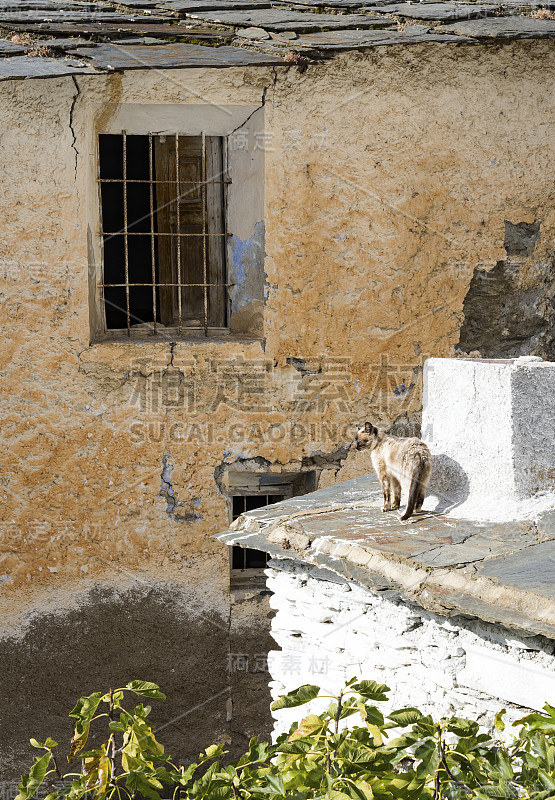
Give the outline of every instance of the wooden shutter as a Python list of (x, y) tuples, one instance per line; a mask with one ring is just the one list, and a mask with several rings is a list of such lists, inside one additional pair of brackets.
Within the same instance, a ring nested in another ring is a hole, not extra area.
[[(182, 286), (180, 298), (177, 287), (160, 287), (160, 321), (167, 326), (178, 326), (180, 321), (185, 329), (203, 327), (206, 318), (208, 327), (226, 327), (225, 250), (223, 192), (223, 154), (221, 137), (205, 137), (205, 159), (203, 164), (203, 146), (202, 137), (179, 136), (179, 168), (176, 170), (176, 136), (158, 136), (155, 141), (156, 181), (168, 181), (156, 185), (159, 277), (161, 284), (200, 284), (196, 286)], [(206, 245), (206, 284), (220, 284), (205, 287), (204, 249)], [(170, 235), (179, 233), (183, 236)]]

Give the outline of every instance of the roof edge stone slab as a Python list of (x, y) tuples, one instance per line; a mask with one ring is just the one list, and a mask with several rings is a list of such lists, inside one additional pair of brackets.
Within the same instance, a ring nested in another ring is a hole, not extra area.
[[(232, 524), (231, 529), (215, 536), (223, 543), (267, 551), (273, 558), (293, 560), (328, 569), (342, 577), (372, 591), (404, 599), (440, 615), (474, 617), (534, 635), (555, 638), (555, 582), (535, 579), (538, 557), (555, 558), (555, 513), (549, 512), (534, 520), (509, 523), (490, 523), (460, 520), (429, 514), (403, 522), (394, 513), (384, 514), (381, 510), (381, 493), (378, 481), (368, 475), (341, 484), (245, 513)], [(442, 566), (432, 566), (438, 549), (443, 551)], [(535, 552), (537, 548), (548, 548), (552, 554)]]

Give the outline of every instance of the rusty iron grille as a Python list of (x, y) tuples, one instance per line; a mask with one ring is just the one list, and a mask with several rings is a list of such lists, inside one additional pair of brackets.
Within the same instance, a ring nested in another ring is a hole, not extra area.
[(190, 332), (227, 330), (229, 284), (227, 280), (225, 213), (225, 187), (229, 182), (222, 137), (167, 134), (130, 135), (123, 130), (121, 134), (100, 134), (98, 142), (98, 179), (101, 210), (100, 232), (102, 244), (103, 277), (99, 285), (106, 332), (126, 331), (128, 338), (134, 333)]

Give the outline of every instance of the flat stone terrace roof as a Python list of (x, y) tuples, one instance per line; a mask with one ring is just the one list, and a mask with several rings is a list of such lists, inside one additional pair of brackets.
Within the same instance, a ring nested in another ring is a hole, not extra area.
[(293, 559), (326, 568), (375, 592), (409, 600), (427, 609), (443, 615), (476, 617), (511, 628), (555, 638), (555, 510), (533, 520), (505, 523), (475, 522), (429, 513), (401, 522), (399, 512), (381, 512), (382, 496), (379, 484), (373, 476), (367, 475), (341, 484), (245, 513), (232, 524), (231, 529), (216, 536), (222, 542), (265, 551), (278, 559)]
[(0, 0), (0, 79), (53, 76), (130, 69), (286, 65), (301, 65), (340, 50), (358, 50), (380, 46), (422, 43), (460, 44), (524, 38), (555, 38), (555, 0), (506, 0), (502, 3), (426, 0), (394, 3), (389, 0), (122, 0), (116, 3), (105, 0)]

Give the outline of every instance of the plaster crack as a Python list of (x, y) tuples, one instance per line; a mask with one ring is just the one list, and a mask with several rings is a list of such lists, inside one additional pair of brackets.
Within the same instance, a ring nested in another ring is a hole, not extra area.
[(263, 90), (261, 105), (255, 108), (251, 114), (242, 122), (234, 129), (228, 134), (228, 138), (230, 136), (245, 126), (250, 120), (259, 110), (265, 106), (266, 96), (267, 91), (269, 87), (265, 86)]
[(77, 137), (73, 125), (73, 116), (77, 100), (81, 95), (81, 91), (75, 75), (71, 75), (76, 91), (72, 98), (69, 116), (69, 125), (72, 136), (72, 142), (71, 146), (75, 153), (75, 180), (77, 180), (78, 151), (76, 145)]

